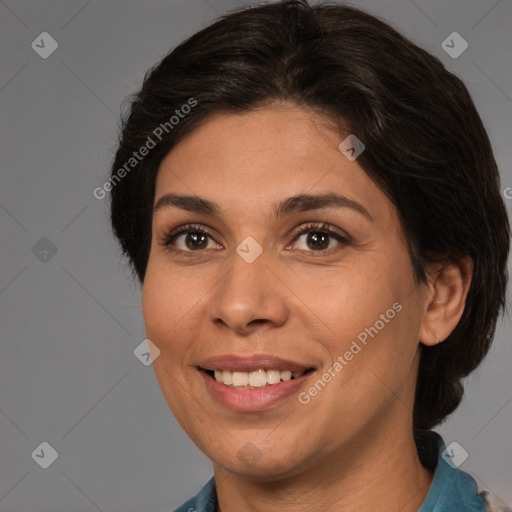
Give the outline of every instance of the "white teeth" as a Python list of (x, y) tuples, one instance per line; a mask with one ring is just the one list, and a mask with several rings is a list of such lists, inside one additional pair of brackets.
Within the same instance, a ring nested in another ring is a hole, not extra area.
[(223, 374), (222, 375), (221, 382), (222, 382), (227, 385), (232, 385), (233, 383), (233, 379), (232, 375), (233, 375), (231, 371), (225, 371), (223, 372), (219, 372)]
[(220, 371), (216, 370), (215, 369), (214, 374), (215, 379), (219, 382), (223, 382), (224, 384), (231, 385), (233, 384), (233, 376), (232, 372), (228, 371)]
[(267, 383), (267, 378), (265, 370), (262, 369), (249, 373), (249, 385), (252, 387), (262, 387), (266, 385)]
[(236, 372), (236, 371), (232, 373), (232, 385), (235, 387), (245, 387), (248, 385), (249, 381), (249, 374), (245, 372)]
[(276, 384), (280, 382), (280, 371), (271, 369), (272, 370), (267, 370), (267, 383), (271, 385)]
[(276, 369), (271, 369), (267, 370), (263, 369), (259, 369), (252, 372), (237, 372), (214, 370), (214, 376), (216, 381), (228, 386), (238, 388), (260, 388), (269, 385), (275, 385), (282, 381), (288, 381), (299, 377), (305, 372), (280, 371)]

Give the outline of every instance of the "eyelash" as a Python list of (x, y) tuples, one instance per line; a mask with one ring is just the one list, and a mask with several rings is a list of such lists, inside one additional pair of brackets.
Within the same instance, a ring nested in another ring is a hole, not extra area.
[[(206, 235), (215, 241), (208, 231), (204, 229), (201, 225), (195, 224), (188, 224), (179, 227), (163, 235), (159, 241), (160, 245), (170, 251), (191, 256), (195, 253), (201, 253), (205, 250), (186, 251), (172, 247), (173, 242), (181, 235), (191, 233), (200, 233)], [(305, 234), (311, 232), (323, 234), (327, 235), (337, 240), (340, 244), (345, 246), (350, 245), (351, 241), (350, 237), (342, 235), (327, 223), (309, 223), (293, 234), (293, 241)], [(331, 254), (332, 249), (339, 250), (335, 247), (329, 249), (316, 251), (310, 250), (309, 251), (299, 250), (304, 253), (321, 254), (319, 255)]]

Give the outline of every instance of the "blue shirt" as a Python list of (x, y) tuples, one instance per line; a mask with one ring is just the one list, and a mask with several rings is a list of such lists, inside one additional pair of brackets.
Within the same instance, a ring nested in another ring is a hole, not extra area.
[[(443, 459), (441, 455), (445, 448), (442, 438), (436, 433), (432, 431), (418, 431), (414, 434), (418, 436), (416, 441), (421, 462), (426, 467), (434, 471), (434, 477), (428, 493), (418, 512), (486, 512), (487, 506), (484, 493), (478, 493), (475, 481), (468, 473), (455, 468)], [(214, 478), (212, 477), (204, 486), (197, 495), (178, 508), (174, 512), (216, 512), (217, 496)]]

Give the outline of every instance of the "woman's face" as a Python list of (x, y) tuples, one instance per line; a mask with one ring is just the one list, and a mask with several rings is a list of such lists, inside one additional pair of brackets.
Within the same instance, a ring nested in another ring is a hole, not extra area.
[(385, 439), (410, 430), (414, 388), (419, 357), (418, 340), (425, 309), (425, 285), (417, 286), (396, 209), (355, 161), (350, 160), (337, 148), (344, 138), (327, 128), (321, 117), (288, 104), (242, 114), (216, 114), (179, 143), (163, 160), (157, 177), (151, 248), (143, 289), (143, 311), (147, 337), (161, 350), (153, 365), (162, 391), (175, 417), (194, 442), (218, 466), (233, 472), (255, 475), (293, 474), (359, 452), (370, 439)]

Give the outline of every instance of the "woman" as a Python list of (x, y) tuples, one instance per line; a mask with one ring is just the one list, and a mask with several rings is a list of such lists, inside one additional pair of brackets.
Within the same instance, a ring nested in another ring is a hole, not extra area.
[(147, 74), (125, 120), (112, 171), (112, 226), (143, 287), (142, 304), (146, 332), (154, 350), (154, 371), (169, 407), (192, 441), (213, 461), (214, 477), (178, 511), (214, 512), (276, 510), (336, 511), (473, 512), (486, 510), (486, 502), (471, 476), (459, 469), (460, 447), (446, 449), (441, 438), (431, 430), (456, 409), (463, 395), (461, 380), (476, 368), (488, 351), (505, 295), (510, 231), (489, 139), (465, 86), (436, 59), (369, 14), (348, 6), (310, 6), (304, 1), (293, 0), (236, 11), (187, 39)]

